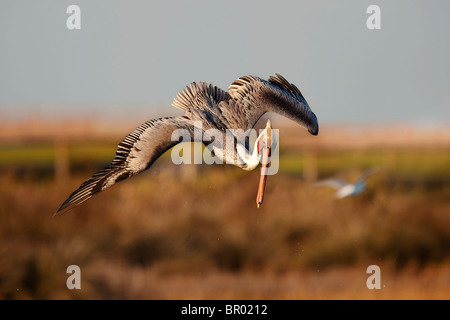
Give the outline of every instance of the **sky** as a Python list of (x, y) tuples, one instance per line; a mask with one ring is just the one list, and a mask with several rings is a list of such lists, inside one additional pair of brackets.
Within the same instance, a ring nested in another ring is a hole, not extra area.
[[(232, 0), (228, 1), (172, 0), (165, 1), (75, 0), (2, 0), (0, 15), (0, 118), (7, 119), (34, 117), (49, 118), (123, 118), (148, 120), (156, 115), (172, 115), (178, 113), (171, 105), (176, 94), (191, 82), (205, 81), (226, 89), (235, 79), (248, 74), (265, 78), (278, 73), (299, 87), (321, 123), (409, 123), (425, 125), (450, 124), (450, 36), (450, 0), (419, 1), (415, 0), (310, 0), (300, 1)], [(65, 11), (72, 3), (80, 7), (81, 30), (70, 30), (65, 23), (71, 14)], [(365, 12), (372, 3), (380, 8), (381, 29), (369, 30), (365, 22), (372, 14)]]

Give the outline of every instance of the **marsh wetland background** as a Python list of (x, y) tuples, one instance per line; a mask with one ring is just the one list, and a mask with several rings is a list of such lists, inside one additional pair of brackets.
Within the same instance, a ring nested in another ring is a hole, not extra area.
[[(256, 208), (255, 200), (259, 169), (249, 173), (228, 165), (173, 165), (168, 152), (145, 173), (121, 183), (62, 216), (52, 218), (53, 214), (70, 193), (94, 173), (112, 160), (118, 142), (140, 123), (94, 124), (88, 121), (45, 122), (40, 120), (28, 120), (24, 122), (3, 123), (0, 143), (0, 299), (450, 299), (450, 133), (447, 128), (399, 126), (381, 128), (374, 126), (323, 126), (318, 137), (308, 136), (302, 128), (274, 123), (280, 130), (280, 168), (277, 174), (268, 178), (264, 203), (260, 209)], [(364, 170), (375, 167), (381, 170), (367, 180), (368, 189), (358, 197), (336, 200), (331, 189), (313, 187), (313, 183), (321, 178), (338, 177), (353, 180)], [(368, 265), (380, 265), (382, 289), (370, 291), (366, 285)], [(66, 267), (77, 264), (81, 270), (81, 290), (68, 290)]]

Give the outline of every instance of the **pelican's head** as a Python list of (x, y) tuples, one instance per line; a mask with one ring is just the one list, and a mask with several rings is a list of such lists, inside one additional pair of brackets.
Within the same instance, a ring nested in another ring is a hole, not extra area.
[(239, 157), (239, 161), (242, 165), (241, 168), (247, 171), (253, 170), (259, 165), (264, 154), (264, 150), (267, 152), (277, 147), (277, 140), (274, 132), (271, 126), (270, 120), (268, 120), (265, 128), (259, 135), (256, 140), (254, 144), (253, 150), (251, 154), (248, 153), (248, 151), (243, 144), (239, 143), (236, 146), (237, 153)]
[(261, 133), (257, 139), (255, 145), (257, 148), (259, 155), (261, 156), (264, 149), (275, 149), (277, 145), (277, 140), (274, 132), (272, 128), (270, 120), (268, 120), (265, 128)]
[(271, 126), (270, 120), (268, 120), (265, 128), (262, 134), (262, 141), (258, 142), (258, 149), (261, 144), (262, 146), (259, 152), (262, 156), (261, 165), (262, 163), (260, 179), (256, 201), (257, 207), (259, 208), (263, 202), (264, 192), (268, 171), (272, 148), (276, 148), (277, 141)]
[(272, 148), (275, 149), (277, 145), (277, 140), (274, 132), (272, 128), (270, 120), (268, 120), (265, 129), (261, 132), (256, 141), (251, 156), (249, 156), (247, 151), (242, 144), (237, 144), (236, 148), (239, 156), (242, 160), (244, 164), (241, 168), (248, 171), (253, 170), (261, 163), (261, 173), (256, 202), (258, 209), (263, 201), (264, 191), (267, 178)]

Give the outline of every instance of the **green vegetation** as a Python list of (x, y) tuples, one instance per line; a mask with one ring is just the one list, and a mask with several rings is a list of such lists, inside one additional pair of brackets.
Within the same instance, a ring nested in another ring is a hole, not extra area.
[[(116, 144), (109, 141), (85, 144), (74, 142), (65, 146), (43, 143), (0, 146), (0, 265), (0, 298), (206, 298), (303, 298), (324, 296), (359, 298), (371, 294), (365, 286), (365, 268), (373, 263), (382, 266), (385, 287), (378, 297), (404, 297), (409, 298), (450, 297), (448, 270), (450, 263), (450, 151), (441, 149), (417, 150), (324, 150), (305, 160), (302, 153), (280, 153), (280, 173), (268, 177), (265, 200), (261, 208), (256, 210), (255, 200), (259, 171), (245, 172), (232, 166), (200, 166), (172, 165), (167, 154), (146, 173), (123, 182), (62, 216), (51, 219), (52, 214), (75, 188), (113, 158)], [(312, 187), (312, 182), (303, 179), (305, 163), (316, 167), (318, 177), (335, 176), (352, 179), (366, 168), (378, 167), (383, 170), (368, 180), (368, 188), (360, 197), (336, 200), (332, 190)], [(66, 148), (70, 166), (69, 175), (61, 180), (53, 180), (53, 170), (47, 170), (45, 178), (40, 174), (25, 176), (18, 174), (21, 170), (42, 171), (42, 166), (53, 168), (58, 148)], [(66, 267), (73, 264), (80, 266), (82, 273), (82, 290), (78, 292), (66, 289)], [(392, 287), (399, 281), (404, 287)]]
[(33, 143), (29, 142), (25, 143), (12, 144), (0, 146), (0, 166), (33, 166), (37, 164), (51, 166), (53, 165), (58, 151), (63, 148), (67, 148), (70, 162), (77, 163), (91, 161), (98, 163), (111, 161), (114, 155), (117, 145), (111, 142), (101, 142), (85, 144), (78, 142), (68, 143), (63, 145), (59, 145), (55, 143), (45, 142)]
[[(320, 176), (326, 176), (332, 174), (339, 174), (343, 172), (378, 167), (396, 176), (411, 176), (427, 178), (445, 178), (450, 176), (450, 151), (445, 149), (430, 149), (407, 149), (393, 150), (389, 149), (316, 151), (312, 155), (296, 152), (288, 152), (284, 149), (280, 153), (280, 173), (299, 175), (303, 173), (306, 163), (305, 157), (313, 157), (314, 163)], [(0, 167), (17, 168), (36, 167), (37, 165), (49, 167), (53, 166), (58, 153), (61, 149), (68, 150), (65, 154), (68, 158), (69, 163), (74, 167), (97, 167), (108, 164), (114, 157), (118, 142), (108, 141), (101, 141), (85, 143), (75, 141), (61, 145), (56, 143), (43, 141), (38, 143), (21, 143), (5, 145), (0, 145)], [(170, 161), (170, 151), (162, 156), (159, 162)]]

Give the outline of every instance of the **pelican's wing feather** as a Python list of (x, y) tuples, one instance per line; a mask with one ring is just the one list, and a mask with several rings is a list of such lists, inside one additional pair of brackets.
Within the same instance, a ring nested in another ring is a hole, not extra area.
[(110, 164), (96, 173), (69, 196), (69, 197), (61, 206), (54, 215), (61, 214), (86, 201), (96, 194), (109, 188), (116, 183), (139, 173), (147, 169), (152, 165), (154, 161), (166, 151), (180, 141), (172, 141), (172, 133), (177, 129), (185, 129), (190, 131), (191, 127), (189, 119), (185, 117), (168, 117), (147, 121), (125, 137), (123, 141), (119, 143), (115, 156)]
[(228, 91), (230, 95), (233, 99), (234, 103), (229, 103), (230, 107), (239, 108), (239, 114), (242, 118), (241, 122), (244, 121), (245, 125), (242, 129), (248, 129), (253, 127), (263, 114), (267, 113), (266, 106), (261, 104), (261, 98), (260, 94), (265, 86), (265, 81), (258, 77), (247, 75), (237, 79), (229, 86)]
[(273, 84), (278, 86), (291, 94), (295, 96), (300, 96), (303, 100), (304, 98), (298, 87), (294, 85), (295, 84), (289, 82), (282, 76), (276, 73), (275, 76), (270, 76), (268, 79), (269, 82)]
[(228, 91), (231, 97), (241, 105), (241, 112), (246, 119), (247, 129), (253, 127), (263, 114), (269, 111), (282, 115), (297, 122), (306, 128), (312, 135), (318, 135), (318, 123), (316, 115), (312, 112), (304, 97), (298, 88), (293, 84), (288, 82), (285, 78), (278, 74), (274, 75), (265, 80), (254, 76), (244, 76), (236, 80), (229, 86)]
[[(297, 106), (294, 108), (290, 107), (290, 104), (286, 104), (280, 103), (273, 111), (283, 115), (299, 123), (305, 127), (312, 134), (317, 136), (319, 129), (317, 118), (310, 108), (306, 100), (298, 88), (298, 87), (293, 84), (288, 82), (284, 77), (278, 74), (274, 76), (269, 77), (268, 82), (273, 86), (282, 90), (282, 92), (285, 97), (289, 97), (295, 101), (297, 101)], [(277, 96), (272, 96), (272, 98)]]
[(219, 88), (212, 84), (208, 84), (204, 82), (200, 82), (198, 83), (194, 82), (187, 86), (180, 92), (179, 92), (171, 105), (175, 107), (185, 111), (189, 111), (193, 108), (197, 109), (206, 110), (210, 109), (214, 107), (222, 101), (226, 101), (231, 98), (229, 94), (225, 91)]

